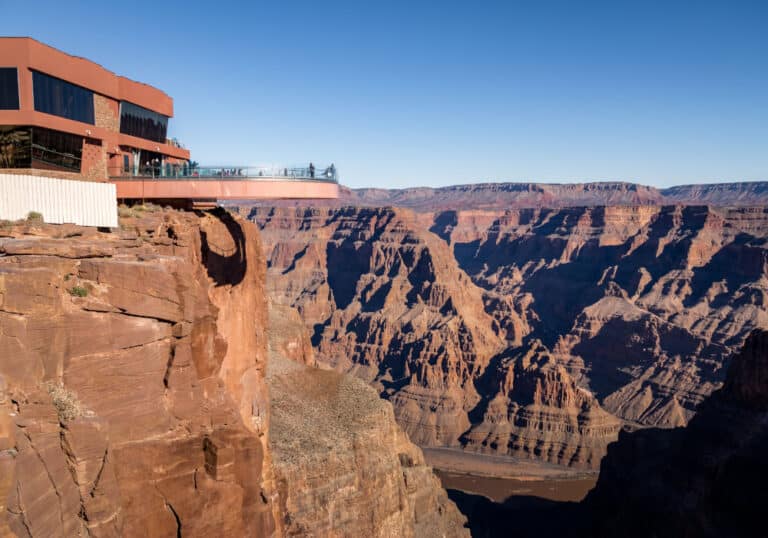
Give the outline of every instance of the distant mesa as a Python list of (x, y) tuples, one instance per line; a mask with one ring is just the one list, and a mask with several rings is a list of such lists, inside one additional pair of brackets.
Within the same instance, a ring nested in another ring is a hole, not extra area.
[[(508, 182), (467, 184), (442, 187), (419, 187), (400, 189), (356, 188), (341, 187), (338, 199), (329, 201), (317, 200), (315, 204), (325, 207), (351, 206), (408, 208), (420, 212), (546, 208), (614, 206), (667, 205), (758, 206), (768, 204), (768, 182), (760, 181), (677, 186), (664, 189), (626, 182), (556, 183), (512, 183)], [(260, 202), (255, 205), (275, 205), (300, 207), (307, 202), (297, 201)]]

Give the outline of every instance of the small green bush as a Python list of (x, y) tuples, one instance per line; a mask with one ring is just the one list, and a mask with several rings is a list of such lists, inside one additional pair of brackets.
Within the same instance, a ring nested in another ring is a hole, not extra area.
[(74, 393), (66, 388), (61, 384), (57, 384), (52, 382), (48, 382), (45, 387), (52, 399), (53, 404), (57, 411), (60, 421), (72, 420), (84, 415), (84, 409)]
[(41, 213), (34, 211), (30, 211), (27, 215), (26, 220), (29, 221), (36, 221), (43, 222), (44, 220), (42, 213)]
[(87, 288), (80, 286), (76, 285), (69, 289), (69, 293), (73, 296), (80, 297), (86, 297), (89, 293)]

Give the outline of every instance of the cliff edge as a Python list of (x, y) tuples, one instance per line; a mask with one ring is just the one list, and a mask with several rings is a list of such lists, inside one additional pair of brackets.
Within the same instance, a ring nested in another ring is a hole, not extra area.
[[(141, 206), (121, 209), (120, 228), (109, 232), (77, 226), (54, 226), (35, 221), (0, 224), (0, 537), (145, 536), (467, 536), (463, 519), (416, 448), (394, 422), (392, 408), (362, 382), (311, 368), (315, 357), (298, 314), (285, 308), (272, 331), (269, 326), (265, 281), (266, 266), (256, 226), (223, 210), (191, 213)], [(276, 399), (271, 408), (267, 380), (268, 347), (275, 359), (271, 383)], [(272, 449), (280, 455), (274, 465)]]
[(119, 232), (102, 233), (92, 228), (25, 223), (4, 226), (0, 240), (0, 520), (0, 535), (39, 536), (151, 536), (275, 534), (274, 496), (267, 444), (268, 399), (264, 381), (266, 358), (266, 303), (264, 297), (264, 264), (255, 227), (223, 211), (196, 214), (139, 208), (124, 211)]

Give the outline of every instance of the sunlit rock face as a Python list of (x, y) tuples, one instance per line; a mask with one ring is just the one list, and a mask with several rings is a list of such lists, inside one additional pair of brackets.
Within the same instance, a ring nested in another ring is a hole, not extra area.
[(725, 358), (738, 349), (753, 328), (768, 327), (767, 251), (768, 213), (763, 207), (662, 206), (649, 204), (561, 208), (441, 210), (423, 212), (377, 207), (242, 209), (261, 229), (268, 266), (268, 292), (273, 302), (295, 308), (311, 334), (317, 362), (360, 376), (392, 402), (398, 422), (416, 444), (434, 446), (462, 446), (470, 450), (530, 457), (594, 469), (623, 423), (631, 427), (684, 425), (693, 416), (697, 405), (723, 382)]
[(363, 381), (351, 375), (305, 366), (314, 362), (308, 332), (296, 319), (288, 307), (273, 305), (270, 309), (270, 353), (267, 379), (271, 396), (270, 446), (280, 498), (280, 511), (286, 536), (339, 536), (468, 538), (470, 532), (464, 528), (465, 519), (450, 500), (430, 468), (425, 463), (421, 450), (410, 441), (395, 421), (391, 406)]
[(126, 210), (120, 230), (105, 234), (91, 228), (21, 224), (4, 226), (0, 236), (0, 535), (37, 536), (159, 536), (190, 535), (270, 536), (280, 531), (273, 513), (278, 507), (267, 445), (269, 403), (264, 376), (267, 354), (264, 261), (256, 227), (221, 210), (199, 215), (168, 210)]
[(651, 186), (621, 181), (573, 183), (483, 183), (463, 184), (441, 187), (415, 187), (399, 189), (371, 188), (350, 188), (339, 185), (339, 197), (334, 200), (271, 200), (251, 203), (261, 207), (335, 207), (395, 207), (413, 210), (422, 213), (432, 213), (483, 210), (501, 212), (511, 209), (587, 207), (625, 207), (675, 205), (708, 205), (718, 207), (754, 207), (768, 205), (768, 181), (683, 185), (660, 189)]
[[(421, 452), (395, 423), (392, 407), (362, 380), (317, 368), (309, 332), (295, 309), (273, 303), (269, 323), (263, 251), (255, 225), (221, 210), (193, 213), (139, 207), (122, 209), (121, 228), (106, 234), (91, 228), (20, 223), (0, 227), (0, 536), (293, 536), (468, 537), (465, 521), (425, 462)], [(275, 360), (267, 383), (268, 360)]]

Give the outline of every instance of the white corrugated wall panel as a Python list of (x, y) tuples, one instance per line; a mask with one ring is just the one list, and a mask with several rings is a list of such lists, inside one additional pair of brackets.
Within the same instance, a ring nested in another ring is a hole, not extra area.
[(116, 186), (110, 183), (101, 183), (25, 175), (7, 174), (0, 173), (0, 220), (17, 220), (26, 218), (27, 214), (32, 211), (42, 213), (45, 222), (57, 224), (70, 223), (86, 226), (105, 227), (118, 227), (116, 192)]

